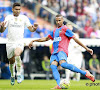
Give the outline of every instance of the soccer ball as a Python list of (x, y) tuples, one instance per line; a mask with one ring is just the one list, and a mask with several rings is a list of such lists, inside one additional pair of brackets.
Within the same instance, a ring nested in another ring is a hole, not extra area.
[(68, 89), (70, 86), (70, 81), (65, 80), (67, 79), (62, 79), (60, 82), (60, 87), (63, 89)]

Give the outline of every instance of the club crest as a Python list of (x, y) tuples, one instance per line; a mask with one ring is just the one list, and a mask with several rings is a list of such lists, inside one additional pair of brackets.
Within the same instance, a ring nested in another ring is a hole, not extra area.
[(61, 33), (63, 31), (61, 30), (58, 32)]

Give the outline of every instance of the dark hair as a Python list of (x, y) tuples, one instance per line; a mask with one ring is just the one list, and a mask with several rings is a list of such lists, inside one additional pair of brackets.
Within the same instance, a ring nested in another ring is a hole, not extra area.
[(64, 17), (60, 14), (57, 14), (56, 17)]
[(21, 4), (16, 2), (16, 3), (13, 4), (13, 8), (17, 6), (21, 6)]

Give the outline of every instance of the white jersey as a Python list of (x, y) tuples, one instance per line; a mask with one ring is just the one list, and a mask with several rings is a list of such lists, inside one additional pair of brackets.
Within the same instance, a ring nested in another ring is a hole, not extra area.
[[(68, 49), (69, 51), (67, 62), (74, 65), (79, 68), (81, 68), (81, 66), (83, 58), (82, 52), (86, 51), (85, 50), (84, 48), (80, 46), (72, 39), (71, 38)], [(77, 37), (78, 38), (77, 34), (73, 34)]]
[(8, 43), (17, 43), (15, 42), (19, 43), (17, 42), (23, 42), (24, 32), (24, 27), (27, 26), (27, 27), (31, 26), (31, 24), (28, 18), (24, 15), (20, 15), (17, 17), (16, 17), (12, 15), (9, 15), (6, 17), (4, 22), (6, 22), (5, 28), (6, 27), (8, 27), (8, 33), (7, 37), (8, 39)]

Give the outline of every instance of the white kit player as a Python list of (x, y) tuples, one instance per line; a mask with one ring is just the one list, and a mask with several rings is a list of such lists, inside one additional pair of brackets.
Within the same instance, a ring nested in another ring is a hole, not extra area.
[(15, 65), (16, 63), (17, 75), (17, 82), (20, 83), (21, 83), (22, 79), (21, 81), (21, 60), (20, 56), (23, 51), (24, 45), (23, 39), (24, 35), (23, 36), (24, 32), (24, 28), (26, 25), (31, 32), (37, 31), (36, 30), (38, 26), (38, 25), (36, 22), (33, 27), (30, 22), (29, 21), (29, 20), (26, 16), (22, 15), (20, 15), (21, 7), (20, 3), (14, 3), (13, 5), (12, 12), (13, 10), (13, 15), (9, 15), (5, 18), (4, 22), (1, 22), (0, 25), (0, 31), (1, 33), (4, 32), (7, 27), (8, 27), (8, 36), (7, 34), (8, 41), (6, 45), (7, 55), (8, 61), (9, 59), (9, 64), (11, 75), (11, 85), (14, 85), (15, 83)]
[[(86, 50), (84, 48), (80, 46), (75, 42), (72, 40), (71, 40), (69, 44), (69, 48), (68, 49), (69, 53), (67, 61), (68, 61), (68, 63), (72, 64), (79, 68), (81, 68), (83, 57), (82, 51), (83, 52)], [(70, 81), (70, 75), (74, 73), (75, 72), (69, 71), (71, 70), (66, 69), (66, 77), (67, 81)], [(76, 73), (76, 80), (79, 81), (80, 79), (80, 73)], [(79, 37), (79, 36), (76, 32), (75, 35), (78, 39)]]

